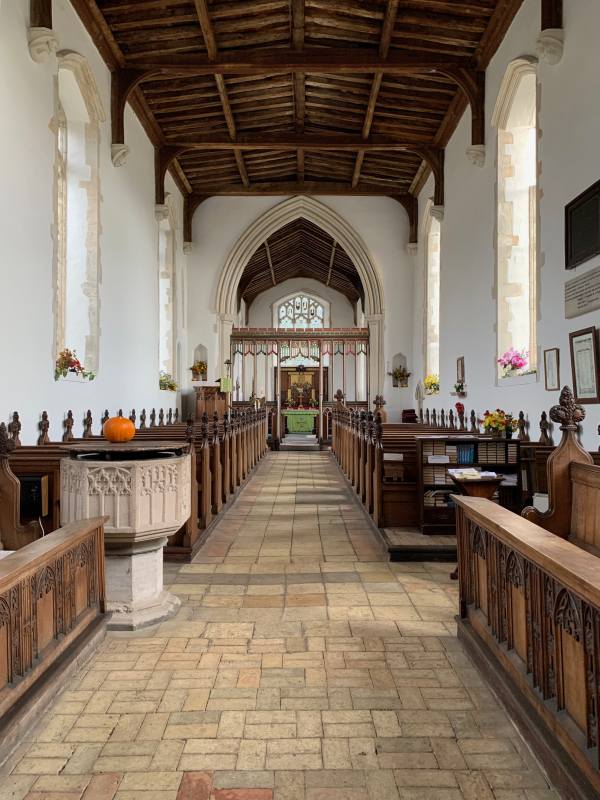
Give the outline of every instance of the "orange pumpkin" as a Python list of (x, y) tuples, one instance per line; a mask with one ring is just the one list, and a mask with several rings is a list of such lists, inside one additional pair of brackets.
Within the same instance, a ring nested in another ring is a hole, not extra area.
[(122, 417), (114, 417), (108, 419), (104, 424), (102, 429), (104, 437), (111, 442), (115, 443), (126, 442), (134, 438), (135, 434), (135, 425), (130, 419)]

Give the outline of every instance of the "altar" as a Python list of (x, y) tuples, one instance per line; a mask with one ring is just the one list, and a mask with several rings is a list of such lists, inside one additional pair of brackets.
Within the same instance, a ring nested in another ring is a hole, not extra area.
[(315, 426), (315, 419), (318, 415), (318, 410), (306, 409), (283, 409), (281, 412), (284, 419), (286, 428), (288, 433), (313, 433)]

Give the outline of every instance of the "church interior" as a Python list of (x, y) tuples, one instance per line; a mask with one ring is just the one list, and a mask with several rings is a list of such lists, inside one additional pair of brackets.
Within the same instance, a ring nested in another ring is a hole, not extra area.
[(0, 261), (3, 277), (0, 414), (0, 800), (589, 800), (600, 797), (600, 70), (599, 0), (0, 0), (0, 207)]

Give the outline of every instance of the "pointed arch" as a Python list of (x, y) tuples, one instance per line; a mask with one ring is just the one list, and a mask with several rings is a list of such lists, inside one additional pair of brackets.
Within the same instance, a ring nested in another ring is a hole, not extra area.
[(299, 195), (288, 199), (268, 210), (246, 229), (228, 255), (218, 283), (216, 295), (216, 309), (219, 333), (219, 362), (221, 370), (225, 375), (225, 360), (229, 358), (230, 338), (237, 309), (237, 288), (247, 263), (260, 245), (281, 227), (300, 218), (305, 219), (320, 227), (342, 246), (356, 267), (364, 290), (364, 310), (370, 333), (370, 385), (372, 394), (381, 393), (384, 379), (383, 356), (383, 323), (384, 307), (382, 282), (377, 269), (363, 240), (344, 218), (328, 206), (313, 197)]

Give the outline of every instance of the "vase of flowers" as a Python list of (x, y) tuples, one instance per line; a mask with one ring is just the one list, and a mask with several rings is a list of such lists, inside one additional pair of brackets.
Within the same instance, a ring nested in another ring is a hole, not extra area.
[(203, 360), (196, 360), (190, 368), (192, 375), (192, 380), (195, 381), (206, 381), (207, 369), (207, 362)]
[(162, 371), (159, 374), (159, 387), (161, 390), (176, 391), (178, 390), (178, 385), (172, 375), (166, 372)]
[(483, 426), (485, 432), (495, 438), (512, 438), (512, 433), (517, 427), (517, 420), (514, 419), (512, 414), (501, 409), (497, 409), (493, 411), (486, 410), (482, 420), (479, 421)]
[(454, 384), (454, 389), (456, 396), (461, 397), (466, 397), (466, 385), (464, 381), (459, 380)]
[(56, 382), (60, 377), (65, 378), (70, 374), (78, 375), (85, 380), (93, 381), (95, 377), (95, 373), (85, 368), (76, 356), (76, 351), (65, 348), (58, 354), (55, 364), (55, 373), (54, 377)]
[(405, 367), (398, 367), (387, 373), (387, 374), (391, 376), (393, 380), (393, 385), (397, 387), (404, 388), (408, 387), (408, 380), (411, 375)]
[(496, 360), (501, 370), (501, 376), (503, 378), (526, 374), (531, 371), (527, 369), (529, 362), (529, 353), (526, 349), (518, 350), (514, 348), (509, 348), (501, 357)]
[(434, 395), (438, 394), (440, 389), (439, 376), (435, 374), (430, 374), (425, 377), (423, 382), (425, 394), (430, 395)]

